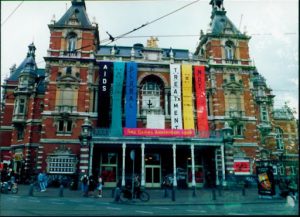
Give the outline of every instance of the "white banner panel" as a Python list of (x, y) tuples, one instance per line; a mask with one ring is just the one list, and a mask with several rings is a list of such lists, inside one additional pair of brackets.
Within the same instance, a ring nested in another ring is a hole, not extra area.
[(165, 117), (164, 115), (160, 115), (148, 114), (147, 117), (147, 128), (150, 129), (165, 129)]
[(180, 64), (170, 64), (170, 72), (171, 92), (171, 128), (174, 129), (182, 129), (182, 116), (181, 97), (181, 69)]

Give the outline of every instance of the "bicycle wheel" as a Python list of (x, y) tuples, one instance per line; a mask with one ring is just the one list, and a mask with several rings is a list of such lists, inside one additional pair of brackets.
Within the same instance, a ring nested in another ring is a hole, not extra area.
[(120, 201), (123, 202), (127, 202), (129, 199), (127, 193), (125, 191), (121, 191), (120, 196)]
[(150, 197), (150, 196), (147, 192), (143, 191), (140, 192), (140, 197), (139, 197), (141, 201), (145, 202), (149, 201)]
[(13, 194), (17, 194), (18, 192), (18, 187), (14, 185), (13, 184), (11, 191)]

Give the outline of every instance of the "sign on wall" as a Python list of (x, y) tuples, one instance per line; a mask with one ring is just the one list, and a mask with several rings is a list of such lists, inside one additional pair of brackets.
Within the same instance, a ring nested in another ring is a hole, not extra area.
[(173, 129), (156, 129), (138, 128), (124, 128), (123, 131), (123, 136), (133, 136), (160, 137), (194, 137), (194, 130)]
[(98, 127), (107, 128), (110, 126), (110, 119), (109, 115), (110, 107), (110, 94), (113, 75), (113, 63), (111, 62), (100, 62), (99, 65), (99, 87), (98, 108)]
[(170, 83), (171, 89), (171, 128), (174, 129), (182, 129), (182, 118), (181, 99), (181, 73), (180, 64), (170, 64), (170, 77), (171, 85)]
[(237, 159), (235, 160), (234, 161), (233, 167), (234, 169), (234, 174), (237, 175), (250, 175), (250, 161), (247, 159)]

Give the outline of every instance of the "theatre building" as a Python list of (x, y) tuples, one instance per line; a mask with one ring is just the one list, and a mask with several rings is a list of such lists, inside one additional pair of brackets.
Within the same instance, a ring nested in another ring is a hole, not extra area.
[(88, 10), (84, 1), (73, 0), (71, 6), (59, 20), (52, 20), (48, 26), (50, 31), (50, 41), (45, 60), (45, 69), (38, 69), (35, 62), (35, 45), (30, 43), (28, 53), (24, 61), (17, 67), (12, 67), (10, 75), (4, 84), (4, 102), (1, 115), (1, 161), (6, 162), (24, 179), (42, 170), (46, 170), (50, 177), (77, 177), (85, 173), (91, 175), (102, 174), (106, 187), (115, 187), (119, 180), (124, 186), (126, 180), (133, 172), (140, 175), (142, 186), (152, 188), (160, 187), (164, 177), (169, 175), (175, 178), (174, 185), (180, 187), (203, 187), (211, 185), (227, 185), (227, 180), (233, 177), (245, 177), (255, 175), (255, 168), (267, 146), (261, 146), (262, 131), (271, 129), (273, 99), (272, 90), (265, 85), (263, 77), (259, 74), (250, 57), (248, 45), (250, 37), (239, 31), (228, 18), (222, 1), (211, 1), (212, 10), (209, 28), (205, 34), (202, 30), (196, 51), (172, 48), (161, 48), (156, 37), (150, 37), (144, 45), (139, 43), (128, 46), (108, 45), (100, 45), (98, 24), (90, 21), (87, 14)]

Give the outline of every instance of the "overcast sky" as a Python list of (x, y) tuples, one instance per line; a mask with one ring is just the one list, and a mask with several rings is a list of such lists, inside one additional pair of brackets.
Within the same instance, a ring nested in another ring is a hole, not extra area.
[[(246, 28), (247, 33), (252, 37), (249, 44), (251, 56), (259, 72), (267, 79), (267, 83), (275, 95), (275, 109), (283, 106), (286, 100), (299, 113), (298, 101), (299, 95), (299, 62), (298, 58), (299, 36), (299, 12), (298, 0), (224, 0), (224, 5), (230, 20), (242, 31)], [(60, 19), (64, 13), (71, 5), (71, 1), (25, 1), (20, 5), (21, 1), (1, 1), (1, 82), (9, 75), (9, 69), (14, 63), (18, 66), (26, 56), (29, 44), (33, 41), (37, 48), (36, 59), (39, 68), (44, 68), (45, 64), (43, 60), (49, 46), (50, 33), (47, 26), (55, 13), (56, 20)], [(107, 40), (106, 30), (113, 36), (118, 36), (179, 8), (194, 1), (186, 0), (131, 0), (107, 1), (86, 1), (87, 12), (91, 21), (95, 18), (99, 26), (100, 40)], [(188, 49), (194, 53), (198, 40), (200, 36), (171, 37), (162, 37), (168, 35), (198, 35), (201, 29), (206, 32), (210, 19), (211, 7), (208, 0), (201, 0), (196, 3), (137, 31), (127, 36), (145, 36), (158, 35), (158, 45), (162, 48), (171, 48)], [(112, 44), (130, 46), (136, 43), (141, 43), (145, 45), (148, 37), (131, 37), (118, 40)], [(18, 6), (18, 10), (11, 14)]]

